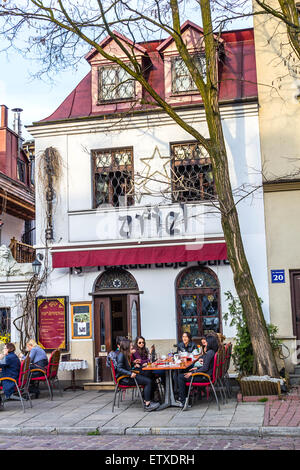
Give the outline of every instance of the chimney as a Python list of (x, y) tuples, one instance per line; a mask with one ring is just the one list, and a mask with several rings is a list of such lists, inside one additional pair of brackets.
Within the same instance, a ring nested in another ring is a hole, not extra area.
[(1, 105), (1, 127), (7, 128), (8, 126), (8, 110), (7, 106), (3, 105)]
[(14, 112), (14, 132), (21, 138), (22, 131), (21, 124), (20, 113), (24, 110), (20, 108), (15, 108), (11, 110)]

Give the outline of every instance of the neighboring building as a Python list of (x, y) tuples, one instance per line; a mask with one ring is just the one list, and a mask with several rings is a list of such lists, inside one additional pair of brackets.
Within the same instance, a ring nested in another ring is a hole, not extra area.
[[(299, 244), (300, 222), (299, 210), (300, 192), (300, 65), (289, 44), (285, 25), (272, 16), (258, 15), (254, 17), (255, 44), (258, 85), (260, 136), (264, 182), (264, 193), (270, 301), (270, 321), (279, 327), (278, 335), (290, 349), (291, 354), (286, 363), (289, 369), (294, 368), (296, 361), (295, 353), (296, 341), (300, 341), (300, 251)], [(278, 5), (276, 0), (271, 0), (270, 5), (277, 9)]]
[[(27, 283), (21, 271), (25, 268), (19, 269), (16, 263), (31, 263), (35, 258), (35, 251), (33, 247), (33, 240), (35, 212), (35, 200), (34, 187), (30, 178), (31, 164), (22, 146), (20, 115), (21, 109), (15, 109), (15, 125), (13, 130), (8, 127), (8, 109), (5, 105), (1, 105), (0, 146), (0, 261), (0, 334), (11, 333), (11, 321), (17, 316), (20, 309), (19, 295), (26, 293)], [(11, 338), (16, 342), (17, 338), (14, 330)], [(14, 275), (11, 275), (9, 269), (13, 267)], [(10, 249), (14, 259), (12, 259), (8, 249)]]
[[(67, 316), (67, 348), (73, 357), (88, 359), (89, 369), (77, 376), (84, 380), (94, 380), (94, 358), (105, 355), (114, 346), (116, 335), (128, 334), (133, 338), (141, 332), (150, 347), (153, 342), (159, 352), (168, 352), (181, 337), (183, 331), (190, 331), (195, 339), (210, 330), (221, 331), (230, 339), (235, 331), (223, 322), (221, 313), (227, 311), (225, 291), (235, 292), (232, 273), (229, 264), (218, 211), (215, 207), (216, 199), (209, 157), (182, 128), (155, 106), (140, 103), (149, 99), (139, 84), (128, 78), (122, 70), (108, 62), (94, 50), (85, 56), (91, 67), (90, 71), (52, 115), (28, 127), (35, 140), (37, 167), (40, 154), (49, 159), (50, 147), (57, 149), (62, 159), (60, 182), (50, 216), (37, 196), (37, 251), (45, 255), (45, 239), (50, 250), (50, 265), (53, 269), (41, 294), (53, 298), (65, 299), (69, 308)], [(258, 189), (248, 198), (241, 197), (238, 208), (245, 249), (266, 317), (269, 322), (264, 216), (253, 29), (222, 33), (220, 41), (219, 71), (220, 79), (219, 96), (233, 189), (239, 201), (241, 194), (239, 190)], [(172, 39), (132, 44), (129, 39), (119, 36), (124, 44), (134, 48), (136, 57), (147, 72), (147, 78), (160, 95), (173, 105), (185, 120), (207, 135), (207, 127), (201, 98), (177, 53)], [(203, 34), (200, 27), (188, 21), (182, 27), (183, 34), (198, 66), (205, 73), (203, 61)], [(101, 43), (105, 49), (121, 57), (123, 52), (108, 38)], [(109, 377), (104, 366), (101, 373), (104, 380)]]

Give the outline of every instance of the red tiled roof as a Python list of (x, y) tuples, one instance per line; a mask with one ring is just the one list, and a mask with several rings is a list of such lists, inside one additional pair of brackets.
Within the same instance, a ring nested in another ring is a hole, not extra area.
[[(253, 28), (249, 29), (225, 32), (221, 36), (223, 42), (225, 54), (222, 62), (219, 62), (219, 96), (220, 102), (229, 101), (236, 101), (257, 98), (256, 67), (255, 62), (254, 35)], [(40, 121), (41, 123), (46, 122), (104, 115), (108, 113), (103, 105), (101, 112), (93, 113), (92, 108), (91, 83), (91, 72), (89, 72), (69, 95), (51, 115)], [(156, 50), (164, 41), (152, 41), (140, 43), (141, 48), (145, 48), (152, 63), (148, 78), (148, 81), (160, 96), (164, 97), (163, 64), (163, 60), (162, 55)], [(135, 110), (142, 110), (147, 107), (141, 105), (135, 107)], [(147, 98), (146, 93), (143, 97)], [(185, 106), (189, 104), (188, 101)]]

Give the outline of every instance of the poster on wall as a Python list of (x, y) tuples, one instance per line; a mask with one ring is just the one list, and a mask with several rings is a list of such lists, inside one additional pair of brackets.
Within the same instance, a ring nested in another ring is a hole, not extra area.
[(67, 315), (68, 297), (38, 297), (36, 301), (37, 338), (37, 342), (43, 349), (48, 350), (60, 349), (64, 351), (67, 350)]
[(91, 310), (92, 302), (81, 302), (75, 303), (71, 303), (71, 308), (72, 330), (72, 339), (87, 339), (92, 337), (92, 331), (91, 324), (92, 326), (91, 315)]

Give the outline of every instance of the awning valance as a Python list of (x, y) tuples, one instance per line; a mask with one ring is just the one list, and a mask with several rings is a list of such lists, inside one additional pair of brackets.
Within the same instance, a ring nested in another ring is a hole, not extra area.
[(170, 245), (148, 246), (124, 248), (94, 249), (84, 250), (52, 251), (52, 262), (53, 268), (95, 266), (111, 266), (144, 264), (167, 263), (195, 261), (223, 260), (227, 259), (227, 250), (225, 242), (219, 243), (209, 243), (188, 245)]

